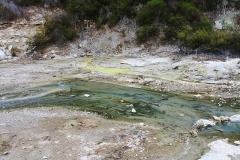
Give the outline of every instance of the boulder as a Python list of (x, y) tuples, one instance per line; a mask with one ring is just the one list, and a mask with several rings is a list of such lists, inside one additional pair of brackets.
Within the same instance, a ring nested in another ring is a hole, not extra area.
[(236, 115), (234, 115), (229, 118), (230, 120), (230, 122), (239, 123), (240, 121), (240, 114)]
[(228, 139), (222, 139), (224, 140), (220, 140), (214, 141), (207, 145), (210, 147), (210, 151), (203, 155), (199, 160), (231, 160), (236, 160), (240, 158), (240, 147), (238, 146), (232, 145), (228, 143)]
[(203, 119), (201, 119), (197, 121), (192, 127), (193, 130), (201, 130), (208, 126), (214, 126), (215, 124), (215, 122), (211, 120)]
[(0, 60), (7, 58), (6, 57), (6, 56), (4, 52), (5, 51), (0, 50)]
[(229, 121), (229, 117), (228, 116), (224, 116), (216, 117), (218, 116), (213, 116), (214, 121), (216, 122), (223, 123)]

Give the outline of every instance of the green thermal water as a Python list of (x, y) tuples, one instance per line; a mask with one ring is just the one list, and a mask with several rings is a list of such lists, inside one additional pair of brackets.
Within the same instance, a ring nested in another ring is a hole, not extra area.
[[(179, 96), (169, 93), (140, 88), (135, 88), (103, 83), (84, 81), (79, 79), (75, 79), (70, 81), (64, 81), (49, 85), (33, 87), (28, 89), (25, 89), (20, 91), (0, 93), (0, 108), (5, 109), (7, 108), (18, 107), (55, 106), (59, 106), (97, 113), (104, 116), (104, 117), (119, 120), (129, 120), (143, 121), (155, 125), (168, 126), (174, 128), (179, 131), (185, 131), (190, 130), (191, 126), (199, 119), (210, 119), (212, 115), (219, 116), (230, 116), (239, 113), (239, 108), (221, 107), (208, 103), (180, 98)], [(206, 136), (215, 136), (226, 137), (230, 136), (237, 139), (240, 135), (240, 128), (238, 123), (228, 123), (207, 129), (199, 133), (199, 135)], [(83, 95), (91, 95), (87, 97)], [(134, 108), (136, 112), (132, 112)]]

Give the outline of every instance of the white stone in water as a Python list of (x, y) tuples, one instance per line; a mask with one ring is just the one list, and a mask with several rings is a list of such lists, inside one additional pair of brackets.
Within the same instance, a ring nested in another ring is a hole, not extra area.
[(85, 94), (82, 96), (86, 97), (90, 97), (90, 95), (89, 94)]
[(230, 117), (230, 122), (239, 123), (240, 121), (240, 114), (236, 115), (234, 115)]
[(197, 98), (202, 98), (203, 96), (199, 94), (193, 96)]
[(220, 117), (214, 116), (213, 115), (213, 119), (216, 121), (221, 122), (221, 121)]
[(215, 124), (215, 122), (210, 120), (202, 119), (198, 120), (192, 127), (194, 129), (202, 129), (208, 126), (214, 126)]
[(133, 107), (132, 109), (132, 112), (135, 113), (136, 113), (136, 111)]

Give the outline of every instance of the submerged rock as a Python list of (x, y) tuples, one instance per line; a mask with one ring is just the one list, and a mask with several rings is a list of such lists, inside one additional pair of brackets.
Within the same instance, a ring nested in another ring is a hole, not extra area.
[(239, 123), (240, 121), (240, 114), (236, 115), (234, 115), (230, 117), (230, 122)]
[(90, 95), (89, 94), (85, 94), (82, 96), (86, 97), (90, 97)]

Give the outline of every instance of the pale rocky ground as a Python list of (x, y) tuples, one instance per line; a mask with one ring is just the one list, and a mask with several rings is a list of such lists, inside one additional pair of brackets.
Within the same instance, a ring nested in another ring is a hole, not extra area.
[[(220, 99), (219, 105), (229, 98), (240, 101), (240, 58), (215, 57), (203, 55), (182, 56), (178, 54), (178, 48), (174, 46), (148, 44), (135, 46), (134, 22), (128, 23), (124, 21), (118, 26), (111, 30), (106, 27), (106, 31), (96, 31), (90, 25), (89, 32), (85, 33), (85, 39), (68, 44), (64, 48), (51, 47), (43, 51), (43, 58), (39, 60), (34, 60), (30, 58), (25, 58), (29, 53), (26, 41), (36, 33), (44, 22), (44, 15), (52, 15), (45, 10), (33, 8), (29, 11), (32, 15), (29, 22), (22, 21), (10, 24), (1, 25), (0, 34), (0, 59), (0, 88), (1, 92), (13, 91), (18, 89), (53, 83), (60, 80), (74, 78), (78, 78), (137, 87), (145, 86), (156, 90), (167, 91), (194, 98), (201, 98)], [(40, 107), (25, 109), (11, 109), (0, 112), (0, 137), (1, 151), (0, 159), (8, 160), (15, 159), (117, 159), (160, 159), (180, 159), (188, 142), (180, 143), (176, 146), (168, 146), (161, 137), (157, 136), (158, 128), (137, 123), (111, 121), (94, 114), (54, 107), (50, 108)], [(10, 57), (12, 47), (19, 49), (19, 57), (24, 59)], [(121, 34), (121, 29), (126, 29), (126, 37)], [(159, 142), (164, 142), (162, 146), (156, 144)]]

